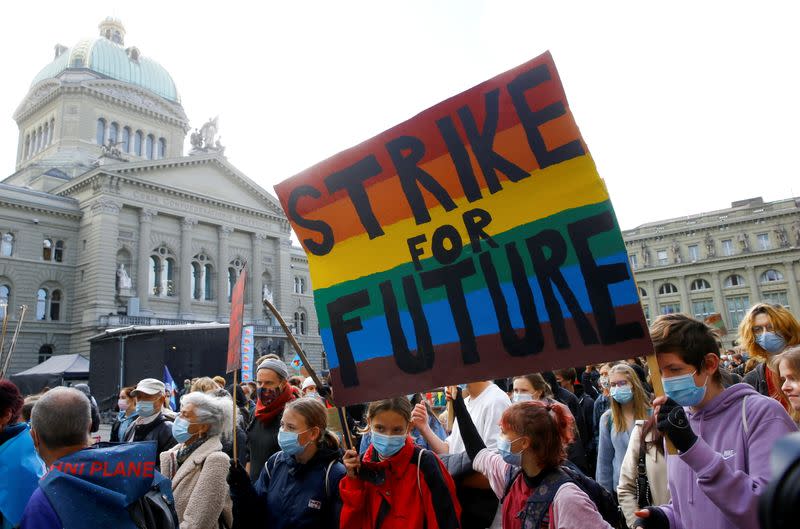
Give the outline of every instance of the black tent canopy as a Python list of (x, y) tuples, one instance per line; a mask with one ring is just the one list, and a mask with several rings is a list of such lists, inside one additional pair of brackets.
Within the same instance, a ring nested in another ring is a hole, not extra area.
[(23, 395), (38, 393), (45, 387), (53, 387), (61, 385), (68, 381), (85, 381), (89, 379), (90, 365), (89, 360), (78, 354), (54, 355), (44, 362), (25, 371), (9, 376), (10, 380), (18, 387)]

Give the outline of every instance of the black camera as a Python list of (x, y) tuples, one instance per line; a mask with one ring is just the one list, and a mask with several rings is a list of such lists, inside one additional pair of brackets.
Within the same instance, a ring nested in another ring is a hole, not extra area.
[(759, 499), (759, 518), (761, 529), (781, 529), (796, 528), (800, 523), (800, 472), (800, 431), (788, 435), (778, 440), (773, 448), (771, 456), (771, 463), (773, 479)]

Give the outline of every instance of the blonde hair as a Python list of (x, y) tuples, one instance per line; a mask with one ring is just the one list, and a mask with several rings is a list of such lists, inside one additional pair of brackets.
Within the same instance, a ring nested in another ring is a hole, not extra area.
[(743, 349), (753, 356), (763, 359), (768, 359), (771, 355), (759, 346), (756, 342), (756, 337), (752, 330), (756, 316), (760, 314), (766, 314), (775, 332), (781, 335), (786, 342), (787, 346), (793, 346), (800, 345), (800, 323), (790, 311), (779, 305), (774, 305), (766, 303), (758, 303), (751, 307), (740, 323), (738, 329), (738, 340)]
[[(634, 420), (648, 420), (650, 413), (649, 398), (642, 385), (638, 376), (631, 366), (623, 363), (613, 366), (609, 371), (609, 377), (615, 373), (624, 375), (632, 389), (633, 399)], [(615, 430), (621, 432), (628, 430), (622, 407), (613, 397), (610, 397), (610, 407)]]
[(297, 413), (302, 416), (309, 428), (317, 427), (320, 431), (320, 436), (317, 443), (320, 446), (326, 445), (332, 449), (336, 449), (340, 446), (338, 439), (332, 432), (327, 429), (327, 412), (325, 406), (321, 403), (319, 399), (312, 397), (304, 397), (291, 401), (286, 404), (284, 411), (289, 410)]
[[(800, 347), (793, 347), (776, 356), (774, 360), (774, 367), (780, 376), (780, 366), (783, 361), (787, 362), (792, 370), (800, 375)], [(790, 406), (790, 414), (795, 422), (800, 422), (800, 410), (796, 410), (793, 406)], [(782, 388), (778, 387), (778, 391), (785, 397)], [(781, 383), (783, 379), (781, 376)]]
[(190, 392), (203, 392), (203, 393), (219, 389), (218, 385), (212, 378), (208, 377), (201, 377), (192, 384)]

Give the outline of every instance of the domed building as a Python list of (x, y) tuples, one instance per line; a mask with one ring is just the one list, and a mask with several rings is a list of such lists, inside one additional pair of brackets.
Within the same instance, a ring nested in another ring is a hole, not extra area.
[(53, 58), (34, 78), (28, 92), (13, 115), (19, 129), (15, 172), (0, 182), (0, 319), (7, 315), (9, 335), (16, 326), (20, 305), (28, 308), (11, 363), (10, 374), (29, 368), (55, 354), (89, 352), (89, 339), (110, 328), (229, 321), (231, 289), (246, 262), (249, 268), (244, 325), (254, 325), (256, 353), (283, 352), (292, 358), (283, 334), (261, 307), (262, 296), (268, 295), (294, 327), (301, 343), (318, 366), (323, 361), (305, 254), (291, 245), (289, 225), (277, 199), (229, 163), (217, 136), (216, 118), (191, 134), (191, 152), (184, 154), (184, 145), (190, 126), (175, 83), (169, 71), (135, 47), (125, 44), (126, 30), (120, 21), (109, 17), (100, 23), (98, 37), (81, 40), (71, 47), (56, 44)]

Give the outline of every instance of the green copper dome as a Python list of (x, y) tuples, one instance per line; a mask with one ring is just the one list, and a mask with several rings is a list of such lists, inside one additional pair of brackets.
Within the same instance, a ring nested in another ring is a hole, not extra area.
[(105, 36), (80, 41), (76, 46), (61, 53), (38, 73), (32, 82), (32, 86), (46, 79), (54, 78), (68, 69), (89, 69), (105, 77), (136, 85), (173, 102), (180, 102), (174, 81), (168, 72), (157, 62), (141, 55), (135, 47), (126, 48), (120, 43), (114, 42)]

